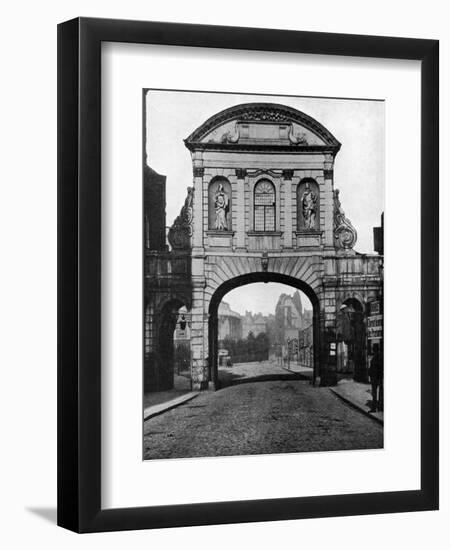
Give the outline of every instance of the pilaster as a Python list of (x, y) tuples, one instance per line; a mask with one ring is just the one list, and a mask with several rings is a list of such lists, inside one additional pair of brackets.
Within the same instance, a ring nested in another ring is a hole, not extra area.
[(235, 205), (236, 213), (236, 245), (237, 249), (245, 249), (245, 193), (246, 169), (236, 169), (236, 201)]
[(192, 240), (193, 250), (193, 254), (203, 251), (203, 183), (204, 171), (202, 158), (200, 152), (193, 152), (193, 180), (194, 186), (193, 209), (193, 236)]
[(333, 189), (333, 174), (334, 160), (332, 155), (326, 155), (324, 166), (324, 185), (323, 187), (324, 191), (323, 196), (324, 218), (324, 243), (327, 248), (334, 248), (334, 234), (333, 230), (334, 226), (334, 212)]
[(292, 208), (292, 188), (293, 170), (283, 170), (283, 177), (284, 183), (282, 193), (284, 197), (284, 210), (283, 214), (284, 220), (283, 248), (292, 248), (293, 244), (293, 231)]

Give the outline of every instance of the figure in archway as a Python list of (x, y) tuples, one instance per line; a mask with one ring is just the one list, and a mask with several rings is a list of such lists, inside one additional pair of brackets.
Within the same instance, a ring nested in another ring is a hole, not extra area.
[(222, 184), (220, 184), (216, 193), (214, 197), (214, 203), (216, 215), (215, 229), (220, 230), (228, 230), (227, 216), (229, 208), (229, 198)]
[(317, 197), (315, 193), (311, 189), (309, 183), (306, 183), (305, 190), (302, 196), (302, 208), (304, 221), (306, 229), (315, 229), (316, 211), (316, 207)]

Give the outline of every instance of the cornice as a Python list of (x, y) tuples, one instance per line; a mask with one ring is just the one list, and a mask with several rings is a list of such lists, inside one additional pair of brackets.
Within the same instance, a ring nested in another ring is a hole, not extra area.
[(278, 153), (282, 152), (299, 153), (328, 154), (336, 155), (340, 148), (340, 144), (334, 147), (326, 145), (289, 145), (261, 144), (239, 143), (216, 143), (194, 142), (185, 142), (186, 147), (191, 151), (200, 151), (233, 152), (248, 152), (271, 153)]

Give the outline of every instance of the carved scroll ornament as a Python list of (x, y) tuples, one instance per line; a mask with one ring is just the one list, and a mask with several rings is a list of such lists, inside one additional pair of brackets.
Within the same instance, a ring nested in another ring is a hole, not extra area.
[(224, 143), (237, 143), (240, 137), (238, 125), (235, 122), (234, 128), (234, 132), (228, 131), (223, 134), (221, 138), (221, 142)]
[(339, 196), (339, 190), (335, 189), (333, 193), (334, 201), (334, 237), (337, 248), (345, 250), (353, 249), (357, 240), (357, 233), (355, 229), (348, 218), (346, 218), (345, 213), (342, 208)]
[(168, 234), (168, 239), (170, 244), (174, 250), (188, 250), (191, 246), (191, 238), (193, 230), (192, 226), (193, 212), (193, 197), (194, 191), (192, 187), (187, 187), (187, 196), (184, 204), (179, 214), (170, 228)]

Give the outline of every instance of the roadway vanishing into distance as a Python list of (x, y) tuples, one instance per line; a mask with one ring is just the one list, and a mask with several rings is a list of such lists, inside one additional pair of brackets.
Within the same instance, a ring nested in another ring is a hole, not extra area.
[(156, 459), (263, 454), (272, 453), (309, 452), (383, 448), (383, 428), (379, 423), (343, 402), (327, 388), (314, 387), (306, 380), (291, 379), (249, 382), (229, 386), (215, 392), (202, 392), (192, 400), (160, 415), (149, 419), (144, 424), (144, 459)]

